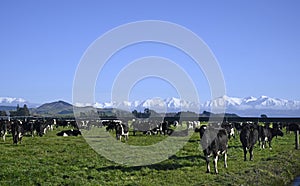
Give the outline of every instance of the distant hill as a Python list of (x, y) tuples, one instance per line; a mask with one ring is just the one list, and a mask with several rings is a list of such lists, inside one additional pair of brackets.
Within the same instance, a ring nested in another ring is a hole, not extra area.
[(62, 101), (55, 101), (57, 102), (47, 103), (46, 103), (36, 108), (31, 110), (31, 114), (34, 115), (52, 116), (63, 115), (73, 115), (73, 106), (70, 104), (66, 102)]

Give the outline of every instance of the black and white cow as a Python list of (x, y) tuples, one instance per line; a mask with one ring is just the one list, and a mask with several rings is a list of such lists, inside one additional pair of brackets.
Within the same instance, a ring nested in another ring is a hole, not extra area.
[(256, 124), (244, 123), (240, 135), (240, 140), (242, 144), (244, 153), (244, 161), (248, 160), (247, 159), (246, 154), (247, 156), (247, 151), (249, 151), (250, 157), (251, 162), (253, 159), (253, 152), (254, 146), (256, 143), (258, 139), (258, 125)]
[(296, 132), (297, 130), (300, 131), (300, 125), (297, 123), (288, 123), (286, 126), (286, 132), (287, 134), (291, 132), (290, 131)]
[(161, 133), (164, 135), (168, 134), (169, 129), (170, 131), (170, 126), (168, 121), (165, 121), (161, 123), (161, 125), (160, 123)]
[(233, 124), (225, 122), (224, 121), (221, 125), (221, 127), (225, 129), (227, 132), (229, 140), (231, 137), (235, 138), (235, 133)]
[(268, 142), (270, 150), (271, 148), (272, 150), (271, 142), (273, 138), (273, 137), (277, 136), (281, 136), (281, 138), (284, 134), (283, 133), (280, 129), (281, 128), (270, 128), (267, 126), (259, 126), (259, 135), (258, 140), (259, 138), (259, 143), (260, 147), (264, 149), (266, 145), (266, 142)]
[(199, 130), (201, 139), (200, 143), (202, 147), (204, 155), (206, 160), (207, 170), (206, 172), (208, 173), (210, 172), (209, 157), (213, 155), (214, 160), (213, 161), (214, 165), (215, 173), (218, 174), (217, 164), (218, 160), (218, 158), (222, 153), (224, 156), (224, 165), (227, 169), (227, 156), (228, 142), (228, 138), (226, 130), (222, 128), (217, 128), (210, 126), (203, 126), (205, 125), (201, 126)]
[(64, 130), (56, 134), (58, 136), (75, 136), (82, 135), (80, 131), (79, 130), (75, 130), (71, 129), (69, 130)]
[(242, 129), (243, 123), (241, 122), (234, 122), (233, 125), (238, 135), (239, 133), (240, 135), (240, 133)]
[(127, 125), (121, 123), (117, 123), (115, 127), (116, 135), (116, 139), (120, 141), (121, 141), (121, 138), (124, 137), (126, 141), (128, 140), (129, 130), (128, 126), (125, 126)]
[(20, 120), (15, 120), (11, 121), (11, 129), (13, 140), (13, 144), (18, 144), (18, 141), (21, 145), (21, 142), (23, 134), (24, 129), (23, 128), (22, 121)]
[(1, 119), (0, 122), (0, 134), (3, 140), (4, 141), (5, 141), (8, 129), (8, 121), (6, 120)]

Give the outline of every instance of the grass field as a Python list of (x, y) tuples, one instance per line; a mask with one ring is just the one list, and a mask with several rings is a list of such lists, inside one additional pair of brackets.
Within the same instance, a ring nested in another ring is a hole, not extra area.
[[(189, 141), (179, 152), (162, 162), (148, 166), (132, 167), (120, 165), (110, 161), (99, 155), (88, 145), (83, 137), (59, 137), (55, 135), (63, 128), (59, 128), (46, 134), (44, 137), (23, 137), (23, 143), (18, 145), (13, 145), (11, 136), (8, 136), (6, 142), (0, 141), (0, 150), (1, 156), (0, 163), (1, 167), (0, 172), (0, 185), (290, 185), (293, 179), (300, 174), (300, 150), (294, 150), (294, 134), (285, 135), (282, 137), (274, 138), (272, 150), (268, 149), (261, 150), (257, 145), (254, 151), (254, 161), (243, 161), (243, 153), (239, 139), (230, 139), (228, 154), (228, 169), (223, 168), (223, 159), (221, 158), (219, 162), (219, 175), (205, 173), (206, 169), (205, 162), (202, 151), (199, 147), (199, 133), (193, 134)], [(138, 144), (145, 145), (155, 143), (164, 139), (164, 136), (130, 136), (128, 143), (138, 145)]]

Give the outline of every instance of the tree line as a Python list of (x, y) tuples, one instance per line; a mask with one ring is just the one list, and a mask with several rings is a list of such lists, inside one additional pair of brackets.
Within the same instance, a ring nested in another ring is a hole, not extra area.
[[(9, 115), (10, 117), (21, 116), (30, 116), (30, 112), (26, 104), (25, 103), (23, 107), (21, 107), (18, 105), (17, 104), (16, 110), (12, 111), (9, 111)], [(0, 116), (8, 116), (6, 111), (1, 110), (0, 112)]]

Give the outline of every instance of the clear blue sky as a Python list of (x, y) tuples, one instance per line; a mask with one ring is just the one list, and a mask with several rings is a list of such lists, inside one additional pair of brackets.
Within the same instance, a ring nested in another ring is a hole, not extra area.
[[(226, 84), (227, 95), (240, 97), (265, 95), (269, 96), (294, 100), (300, 100), (299, 72), (300, 68), (300, 1), (284, 0), (214, 1), (173, 1), (169, 0), (163, 1), (154, 0), (148, 1), (115, 1), (109, 0), (105, 1), (53, 0), (37, 1), (30, 0), (22, 1), (0, 0), (0, 58), (1, 70), (0, 74), (1, 84), (0, 96), (21, 97), (31, 102), (40, 103), (61, 99), (71, 102), (73, 79), (81, 57), (89, 45), (97, 38), (114, 27), (133, 21), (152, 20), (159, 20), (168, 21), (179, 24), (193, 31), (206, 42), (216, 57), (222, 69)], [(155, 44), (144, 46), (139, 44), (115, 55), (117, 60), (124, 59), (123, 65), (136, 58), (145, 55), (153, 55), (162, 56), (164, 51), (173, 61), (184, 61), (186, 57), (179, 52), (164, 46)], [(132, 91), (132, 99), (141, 99), (153, 96), (169, 97), (176, 95), (176, 91), (167, 83), (157, 79), (146, 79), (135, 86)], [(199, 77), (191, 75), (197, 86), (202, 101), (210, 98), (207, 82), (200, 71)], [(107, 100), (107, 85), (101, 83), (104, 79), (99, 79), (96, 89), (97, 101)], [(115, 66), (113, 58), (107, 65), (107, 69), (122, 69), (120, 65)], [(188, 65), (184, 68), (193, 75), (194, 68)], [(113, 71), (106, 80), (110, 82), (117, 71)], [(145, 87), (150, 87), (146, 92)]]

